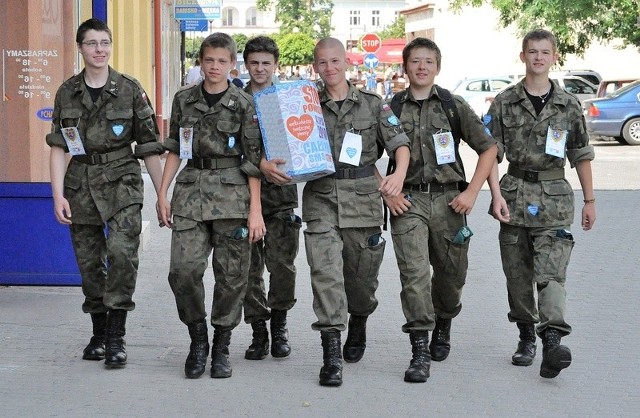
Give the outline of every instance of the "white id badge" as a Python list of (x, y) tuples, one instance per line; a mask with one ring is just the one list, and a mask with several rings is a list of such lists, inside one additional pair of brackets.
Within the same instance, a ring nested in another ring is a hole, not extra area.
[(339, 161), (345, 163), (355, 166), (359, 166), (362, 149), (362, 139), (361, 135), (350, 132), (346, 132), (343, 140)]
[(454, 140), (451, 132), (444, 132), (440, 133), (433, 134), (434, 146), (436, 154), (437, 163), (440, 165), (444, 164), (453, 163), (456, 161), (454, 142)]
[(77, 127), (68, 127), (66, 128), (61, 128), (61, 131), (67, 145), (69, 152), (72, 156), (85, 155), (86, 153), (81, 140), (79, 132)]
[(180, 144), (180, 159), (192, 159), (193, 130), (193, 127), (186, 128), (179, 128)]
[(561, 158), (565, 158), (565, 150), (568, 131), (561, 129), (555, 129), (550, 126), (549, 125), (546, 140), (546, 148), (545, 150), (546, 154), (554, 156)]

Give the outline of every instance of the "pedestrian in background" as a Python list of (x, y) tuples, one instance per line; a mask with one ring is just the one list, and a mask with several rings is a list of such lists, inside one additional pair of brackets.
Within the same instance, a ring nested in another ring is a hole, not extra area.
[(195, 84), (199, 83), (204, 79), (201, 68), (200, 62), (198, 58), (196, 58), (194, 66), (189, 70), (185, 78), (185, 85)]
[[(425, 382), (430, 374), (430, 360), (443, 361), (449, 356), (451, 322), (462, 310), (461, 296), (467, 273), (470, 235), (466, 220), (496, 159), (497, 149), (496, 142), (484, 130), (482, 123), (470, 107), (463, 99), (436, 85), (434, 80), (441, 70), (441, 50), (431, 39), (417, 37), (403, 48), (403, 66), (410, 81), (410, 87), (394, 95), (391, 106), (411, 140), (411, 157), (402, 193), (394, 197), (384, 197), (391, 214), (391, 233), (402, 286), (401, 300), (406, 322), (402, 327), (403, 332), (409, 333), (413, 355), (404, 380), (410, 382)], [(479, 155), (478, 164), (468, 185), (458, 148), (462, 139)], [(428, 331), (433, 330), (430, 346)]]
[[(245, 322), (251, 324), (253, 332), (253, 341), (245, 353), (245, 359), (256, 360), (264, 359), (269, 352), (269, 334), (265, 322), (270, 319), (271, 343), (271, 355), (277, 358), (288, 357), (291, 351), (288, 339), (287, 320), (287, 313), (296, 303), (295, 292), (296, 268), (294, 263), (299, 247), (299, 231), (302, 223), (300, 217), (294, 214), (294, 208), (298, 207), (298, 199), (297, 184), (288, 184), (292, 179), (277, 167), (286, 161), (278, 159), (267, 161), (263, 153), (260, 168), (264, 175), (261, 182), (261, 194), (262, 214), (265, 222), (267, 233), (265, 237), (254, 244), (252, 248), (248, 287), (244, 303), (244, 314)], [(279, 50), (274, 40), (265, 36), (258, 36), (247, 41), (243, 53), (244, 61), (249, 72), (250, 80), (244, 91), (253, 95), (272, 85), (272, 77), (278, 65)], [(263, 276), (265, 264), (269, 273), (269, 291), (267, 300)]]
[[(105, 23), (97, 19), (88, 19), (78, 27), (76, 37), (77, 46), (84, 63), (83, 72), (63, 82), (56, 94), (51, 131), (45, 139), (50, 148), (50, 171), (55, 215), (59, 223), (70, 226), (71, 238), (82, 280), (82, 290), (85, 297), (82, 309), (92, 317), (93, 335), (83, 352), (83, 360), (105, 360), (106, 367), (121, 367), (127, 364), (125, 337), (127, 312), (134, 310), (135, 304), (132, 299), (136, 283), (138, 263), (138, 251), (142, 226), (141, 210), (144, 196), (141, 168), (138, 158), (143, 158), (146, 168), (157, 191), (160, 185), (162, 171), (159, 155), (165, 151), (158, 141), (158, 129), (154, 111), (144, 90), (137, 80), (110, 67), (108, 62), (112, 52), (112, 32)], [(64, 153), (72, 155), (68, 167)]]
[(534, 30), (524, 36), (520, 58), (525, 65), (526, 75), (521, 81), (503, 91), (496, 97), (484, 119), (493, 136), (504, 148), (509, 165), (507, 172), (498, 183), (498, 169), (496, 163), (489, 178), (492, 200), (491, 214), (500, 222), (499, 238), (503, 269), (506, 276), (509, 306), (508, 320), (516, 323), (520, 334), (517, 350), (512, 357), (512, 364), (519, 366), (532, 365), (536, 352), (536, 334), (542, 339), (543, 351), (540, 373), (542, 377), (553, 378), (572, 363), (570, 348), (560, 344), (561, 338), (571, 333), (571, 327), (565, 320), (566, 294), (565, 287), (567, 268), (574, 243), (573, 237), (569, 230), (574, 218), (574, 192), (565, 177), (564, 167), (567, 159), (572, 167), (576, 168), (584, 199), (581, 222), (584, 231), (593, 228), (596, 217), (591, 168), (594, 152), (589, 140), (579, 100), (549, 79), (549, 71), (558, 59), (555, 35), (545, 30)]
[[(343, 44), (335, 38), (326, 38), (319, 41), (314, 48), (314, 69), (326, 86), (320, 93), (320, 102), (336, 169), (335, 174), (307, 182), (303, 194), (303, 219), (307, 224), (304, 236), (314, 298), (313, 307), (318, 320), (312, 324), (312, 329), (320, 331), (323, 350), (323, 365), (320, 372), (320, 385), (337, 386), (342, 384), (341, 331), (346, 330), (349, 313), (349, 331), (343, 350), (345, 362), (357, 362), (363, 357), (366, 343), (366, 324), (368, 316), (374, 312), (378, 303), (375, 294), (378, 284), (378, 274), (384, 253), (385, 241), (381, 236), (382, 213), (381, 193), (392, 197), (400, 193), (409, 160), (409, 141), (389, 107), (377, 94), (357, 89), (346, 79), (347, 60)], [(399, 168), (392, 176), (382, 179), (375, 166), (383, 148), (396, 159)]]
[[(199, 56), (205, 75), (203, 83), (179, 90), (173, 98), (169, 137), (164, 141), (168, 152), (158, 197), (158, 217), (161, 224), (172, 228), (171, 258), (168, 280), (175, 297), (180, 320), (187, 325), (191, 340), (190, 351), (185, 363), (185, 375), (189, 378), (198, 378), (204, 373), (209, 349), (204, 296), (203, 276), (211, 253), (215, 281), (211, 317), (214, 333), (211, 351), (211, 378), (229, 378), (233, 373), (228, 359), (231, 332), (241, 321), (243, 303), (247, 286), (251, 244), (263, 238), (265, 231), (260, 202), (260, 179), (261, 137), (252, 97), (228, 81), (228, 73), (236, 64), (236, 46), (231, 37), (222, 33), (215, 33), (205, 38), (200, 47)], [(168, 189), (180, 166), (182, 159), (187, 159), (187, 163), (177, 176), (170, 204), (167, 198)]]

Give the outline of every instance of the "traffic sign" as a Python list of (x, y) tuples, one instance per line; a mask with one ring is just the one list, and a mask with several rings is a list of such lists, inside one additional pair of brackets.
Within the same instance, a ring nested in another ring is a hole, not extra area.
[(222, 0), (181, 0), (177, 1), (174, 1), (174, 11), (175, 19), (180, 20), (198, 19), (203, 20), (210, 20), (219, 19), (221, 16), (221, 6)]
[(208, 20), (180, 20), (180, 29), (182, 32), (193, 31), (197, 31), (204, 32), (208, 31)]
[(381, 45), (381, 38), (377, 34), (373, 33), (368, 33), (363, 35), (360, 42), (361, 44), (361, 48), (366, 52), (373, 53), (377, 52)]
[(365, 56), (364, 60), (363, 60), (366, 67), (372, 69), (377, 67), (379, 63), (379, 61), (378, 57), (374, 54), (370, 53)]

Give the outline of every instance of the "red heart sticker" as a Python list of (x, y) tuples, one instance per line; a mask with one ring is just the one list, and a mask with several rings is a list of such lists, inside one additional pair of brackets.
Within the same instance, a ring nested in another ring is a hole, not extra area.
[(291, 116), (288, 118), (286, 123), (288, 131), (295, 137), (301, 141), (306, 141), (310, 136), (313, 130), (314, 126), (314, 119), (309, 115), (305, 114), (300, 117), (295, 116)]

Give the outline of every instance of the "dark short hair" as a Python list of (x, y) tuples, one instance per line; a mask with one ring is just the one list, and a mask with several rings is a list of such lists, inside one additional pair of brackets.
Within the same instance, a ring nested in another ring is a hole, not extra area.
[(409, 57), (413, 49), (420, 48), (425, 48), (434, 51), (436, 54), (436, 58), (437, 68), (440, 69), (442, 57), (441, 52), (439, 48), (435, 42), (430, 39), (422, 37), (419, 37), (414, 39), (405, 46), (402, 51), (403, 65), (406, 68)]
[(232, 38), (228, 34), (220, 32), (216, 32), (206, 37), (203, 41), (200, 47), (199, 54), (199, 58), (202, 60), (204, 52), (206, 48), (223, 48), (228, 49), (231, 55), (231, 58), (234, 62), (237, 58), (237, 49), (236, 44)]
[(525, 51), (530, 40), (538, 41), (543, 40), (547, 40), (551, 42), (554, 53), (557, 49), (557, 41), (555, 36), (550, 31), (542, 29), (537, 29), (529, 32), (524, 36), (522, 43), (522, 52), (526, 52)]
[(76, 43), (80, 44), (84, 40), (84, 36), (87, 31), (92, 30), (103, 32), (105, 32), (109, 35), (109, 39), (112, 40), (112, 33), (107, 24), (101, 20), (96, 18), (92, 18), (85, 21), (78, 27), (76, 35)]
[(265, 36), (259, 36), (249, 39), (246, 44), (243, 53), (243, 57), (246, 64), (249, 54), (254, 53), (268, 53), (273, 55), (275, 63), (278, 63), (279, 57), (279, 49), (276, 43), (272, 38)]

